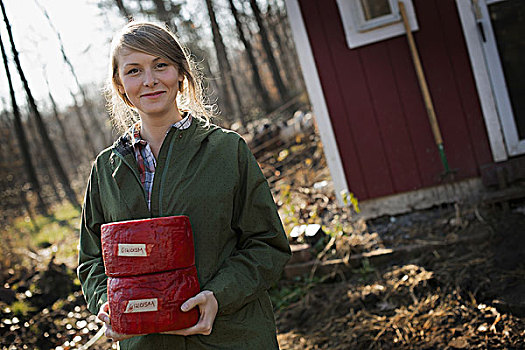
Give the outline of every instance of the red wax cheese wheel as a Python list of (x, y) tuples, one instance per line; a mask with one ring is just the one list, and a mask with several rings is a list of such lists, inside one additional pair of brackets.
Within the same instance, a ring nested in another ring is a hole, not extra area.
[(193, 236), (188, 216), (172, 216), (166, 217), (118, 222), (106, 224), (101, 226), (102, 238), (102, 250), (106, 275), (113, 277), (120, 277), (153, 273), (188, 267), (194, 265), (194, 253)]
[(110, 311), (111, 326), (115, 332), (123, 334), (147, 334), (187, 328), (196, 324), (199, 318), (198, 307), (183, 313), (180, 309), (183, 302), (199, 293), (200, 289), (198, 281), (196, 268), (193, 266), (188, 268), (139, 276), (112, 278), (108, 277), (108, 299)]

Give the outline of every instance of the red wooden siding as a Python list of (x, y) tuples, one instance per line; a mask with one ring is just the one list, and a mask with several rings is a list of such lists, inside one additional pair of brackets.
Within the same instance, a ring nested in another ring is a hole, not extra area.
[[(348, 49), (338, 8), (334, 0), (300, 0), (301, 10), (311, 45), (350, 189), (360, 200), (399, 193), (439, 184), (441, 180), (439, 176), (443, 169), (433, 138), (412, 62), (406, 38), (402, 36), (354, 49)], [(458, 169), (456, 180), (480, 176), (479, 167), (492, 161), (490, 150), (466, 48), (454, 0), (413, 0), (420, 29), (414, 33), (441, 129), (450, 166)]]

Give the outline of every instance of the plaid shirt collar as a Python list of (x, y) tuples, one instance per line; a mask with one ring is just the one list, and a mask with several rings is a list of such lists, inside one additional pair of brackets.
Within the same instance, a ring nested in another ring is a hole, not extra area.
[[(140, 121), (133, 125), (130, 131), (132, 136), (131, 142), (131, 146), (134, 151), (139, 173), (139, 177), (145, 191), (148, 208), (150, 208), (151, 202), (151, 194), (156, 166), (156, 160), (151, 149), (146, 140), (142, 139), (140, 132), (141, 124)], [(190, 113), (185, 113), (183, 119), (172, 125), (168, 130), (166, 134), (173, 128), (184, 130), (190, 127), (192, 122), (192, 117)]]
[[(135, 149), (138, 145), (143, 146), (147, 146), (147, 141), (143, 139), (140, 134), (141, 126), (141, 121), (138, 121), (132, 126), (131, 133), (133, 136), (131, 140), (131, 146)], [(192, 116), (188, 112), (184, 112), (183, 117), (181, 120), (171, 125), (171, 127), (166, 131), (166, 135), (172, 127), (182, 130), (184, 130), (190, 127), (192, 122)]]

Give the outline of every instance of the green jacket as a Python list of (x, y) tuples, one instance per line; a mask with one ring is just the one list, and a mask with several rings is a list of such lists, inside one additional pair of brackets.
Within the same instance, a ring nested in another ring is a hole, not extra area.
[(94, 162), (87, 188), (82, 212), (78, 274), (89, 309), (95, 315), (107, 298), (107, 288), (101, 251), (100, 228), (104, 223), (135, 219), (176, 215), (187, 215), (190, 219), (194, 236), (196, 263), (201, 290), (212, 290), (218, 302), (219, 309), (211, 335), (181, 336), (154, 334), (128, 339), (120, 343), (121, 349), (277, 349), (274, 317), (267, 289), (277, 280), (290, 256), (290, 248), (267, 183), (255, 159), (240, 135), (212, 125), (207, 128), (200, 119), (194, 118), (191, 126), (186, 130), (170, 129), (159, 152), (151, 197), (151, 210), (148, 209), (144, 190), (140, 182), (135, 157), (128, 137), (123, 136), (111, 147), (103, 151)]

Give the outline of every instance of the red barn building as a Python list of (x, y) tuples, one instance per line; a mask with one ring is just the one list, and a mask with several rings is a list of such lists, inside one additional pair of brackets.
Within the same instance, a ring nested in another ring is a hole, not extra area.
[(303, 72), (338, 197), (347, 190), (354, 193), (365, 209), (378, 214), (401, 212), (413, 208), (429, 206), (478, 194), (488, 184), (496, 184), (499, 171), (499, 183), (511, 181), (523, 172), (525, 165), (525, 0), (403, 0), (439, 126), (447, 159), (454, 176), (442, 177), (444, 167), (437, 148), (427, 113), (427, 108), (416, 72), (397, 0), (286, 0), (287, 10)]

